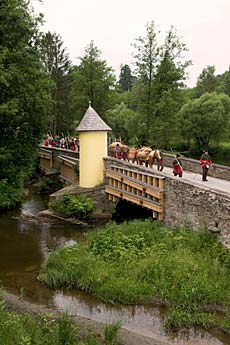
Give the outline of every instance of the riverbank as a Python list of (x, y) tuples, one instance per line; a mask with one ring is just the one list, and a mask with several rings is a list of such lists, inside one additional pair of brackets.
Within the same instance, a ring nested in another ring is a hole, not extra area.
[[(214, 235), (204, 231), (195, 233), (186, 229), (168, 230), (158, 223), (150, 220), (136, 221), (120, 224), (110, 224), (104, 230), (100, 229), (88, 234), (86, 244), (62, 248), (50, 255), (39, 278), (52, 288), (77, 288), (97, 296), (101, 300), (106, 303), (119, 304), (151, 304), (158, 300), (163, 305), (169, 306), (167, 316), (164, 321), (167, 330), (200, 326), (206, 328), (218, 328), (228, 333), (230, 329), (229, 315), (230, 293), (229, 275), (230, 271), (230, 252), (219, 243)], [(217, 314), (221, 309), (224, 318), (220, 319)]]
[[(11, 311), (15, 311), (21, 313), (27, 313), (32, 315), (47, 314), (53, 314), (55, 318), (60, 318), (64, 315), (62, 312), (56, 309), (52, 308), (48, 308), (42, 305), (33, 304), (23, 300), (19, 297), (14, 295), (7, 292), (2, 292), (2, 299), (5, 301), (7, 310)], [(118, 332), (118, 343), (121, 345), (171, 345), (172, 343), (168, 341), (161, 340), (157, 338), (156, 339), (144, 336), (144, 335), (136, 333), (126, 329), (121, 326)], [(78, 333), (79, 337), (83, 339), (87, 338), (90, 334), (96, 334), (98, 338), (102, 340), (104, 336), (104, 331), (106, 324), (87, 318), (80, 316), (71, 316), (71, 319), (78, 325), (79, 329)]]
[(27, 222), (19, 216), (23, 213), (28, 212), (36, 215), (38, 212), (47, 208), (47, 198), (36, 193), (36, 191), (29, 189), (25, 195), (26, 199), (19, 209), (1, 215), (0, 220), (0, 251), (1, 255), (0, 266), (0, 279), (4, 287), (7, 291), (17, 295), (34, 304), (48, 306), (69, 315), (78, 315), (87, 320), (95, 320), (104, 325), (107, 323), (122, 321), (122, 329), (129, 330), (132, 344), (132, 332), (149, 339), (156, 339), (162, 342), (171, 343), (178, 345), (219, 345), (221, 344), (230, 345), (230, 339), (228, 334), (224, 334), (214, 330), (207, 331), (204, 329), (183, 329), (179, 332), (168, 337), (163, 327), (163, 323), (165, 319), (165, 309), (159, 306), (147, 305), (124, 306), (118, 305), (110, 305), (102, 303), (92, 295), (83, 293), (79, 290), (51, 290), (45, 284), (41, 284), (37, 279), (40, 270), (50, 253), (57, 249), (67, 245), (73, 245), (73, 243), (84, 244), (86, 240), (86, 234), (92, 228), (82, 227), (66, 223), (61, 225), (51, 224), (38, 224), (35, 222)]

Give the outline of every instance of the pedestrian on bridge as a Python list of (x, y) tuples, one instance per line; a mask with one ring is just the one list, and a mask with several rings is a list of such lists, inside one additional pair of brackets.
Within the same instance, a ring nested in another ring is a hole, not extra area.
[(208, 170), (212, 165), (212, 161), (209, 155), (207, 150), (204, 150), (202, 156), (201, 154), (200, 163), (202, 167), (202, 182), (203, 180), (205, 182), (209, 180), (207, 180)]
[(120, 146), (119, 143), (117, 143), (115, 149), (115, 158), (120, 159), (122, 158), (122, 151)]
[(178, 176), (181, 177), (182, 177), (183, 172), (181, 160), (179, 159), (180, 155), (178, 153), (175, 157), (175, 159), (173, 161), (173, 172), (174, 176), (180, 175)]

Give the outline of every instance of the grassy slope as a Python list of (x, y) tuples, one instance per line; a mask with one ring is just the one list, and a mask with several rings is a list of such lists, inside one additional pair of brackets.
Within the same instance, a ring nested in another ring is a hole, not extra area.
[[(207, 305), (218, 305), (227, 310), (230, 303), (230, 283), (229, 279), (230, 267), (230, 253), (220, 245), (214, 237), (204, 232), (195, 233), (187, 230), (168, 230), (161, 227), (158, 223), (147, 220), (143, 222), (135, 221), (119, 225), (111, 224), (104, 230), (99, 230), (89, 235), (88, 242), (85, 246), (79, 246), (67, 247), (51, 254), (40, 278), (50, 286), (56, 288), (65, 286), (70, 287), (77, 287), (83, 290), (94, 294), (104, 301), (110, 303), (133, 304), (153, 301), (157, 299), (163, 303), (171, 305), (173, 318), (169, 319), (168, 324), (173, 325), (173, 320), (184, 319), (183, 324), (189, 323), (187, 319), (189, 312), (192, 316), (188, 319), (192, 322), (193, 317), (196, 313), (195, 324), (203, 324), (203, 312)], [(210, 313), (206, 319), (210, 325), (216, 324)], [(186, 316), (180, 311), (186, 311)]]

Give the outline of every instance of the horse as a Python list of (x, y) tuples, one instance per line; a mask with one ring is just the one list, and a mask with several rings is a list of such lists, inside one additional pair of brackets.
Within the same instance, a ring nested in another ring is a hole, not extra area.
[(163, 163), (161, 151), (159, 149), (153, 150), (152, 149), (147, 147), (148, 148), (141, 149), (137, 152), (136, 157), (138, 164), (141, 164), (145, 163), (145, 166), (148, 167), (152, 168), (155, 161), (156, 159), (157, 163), (157, 167), (158, 171), (162, 171), (163, 169)]
[(157, 163), (157, 169), (158, 171), (162, 171), (163, 169), (163, 159), (161, 151), (158, 149), (154, 150), (153, 150), (149, 153), (148, 164), (150, 168), (152, 168), (155, 161), (156, 159)]
[(124, 144), (123, 144), (120, 142), (115, 142), (111, 143), (108, 147), (108, 153), (110, 157), (114, 157), (115, 159), (116, 155), (116, 148), (118, 145), (121, 150), (121, 159), (122, 157), (125, 161), (127, 159), (128, 153), (128, 146)]
[(131, 147), (128, 151), (127, 160), (133, 162), (131, 163), (135, 163), (136, 162), (136, 158), (137, 150), (135, 147)]

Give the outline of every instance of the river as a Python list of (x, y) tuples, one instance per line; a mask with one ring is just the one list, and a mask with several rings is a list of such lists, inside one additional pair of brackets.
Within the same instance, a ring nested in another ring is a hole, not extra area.
[(28, 189), (26, 195), (25, 200), (19, 209), (0, 214), (0, 278), (1, 284), (6, 291), (22, 296), (27, 301), (50, 307), (57, 308), (72, 315), (78, 315), (106, 323), (110, 323), (121, 320), (123, 327), (143, 335), (169, 341), (175, 344), (183, 345), (187, 344), (191, 345), (200, 344), (219, 345), (223, 344), (230, 345), (230, 336), (219, 332), (208, 332), (199, 329), (179, 332), (170, 336), (166, 334), (163, 325), (165, 310), (157, 306), (112, 306), (102, 303), (92, 296), (86, 294), (79, 291), (56, 291), (52, 290), (40, 283), (37, 279), (38, 274), (43, 264), (51, 251), (64, 245), (71, 244), (75, 242), (84, 242), (87, 231), (92, 231), (92, 228), (82, 228), (76, 225), (65, 225), (35, 224), (22, 219), (21, 215), (26, 212), (34, 214), (47, 208), (47, 197), (42, 196), (34, 193), (32, 189)]

